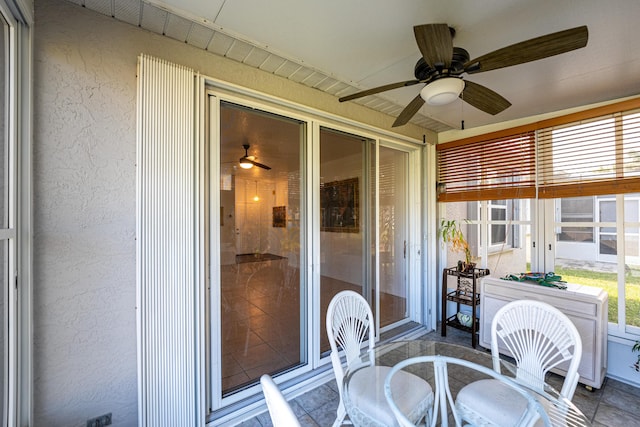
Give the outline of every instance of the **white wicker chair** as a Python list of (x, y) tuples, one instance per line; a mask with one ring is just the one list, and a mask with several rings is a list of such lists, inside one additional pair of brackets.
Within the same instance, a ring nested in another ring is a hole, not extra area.
[(260, 380), (270, 416), (274, 427), (300, 427), (300, 424), (292, 409), (273, 380), (267, 373), (261, 376)]
[[(461, 427), (462, 420), (457, 412), (449, 386), (448, 365), (455, 365), (462, 366), (470, 370), (492, 377), (491, 381), (495, 381), (503, 385), (513, 400), (512, 402), (507, 402), (518, 415), (511, 424), (497, 424), (501, 426), (529, 426), (538, 419), (544, 424), (549, 425), (550, 422), (541, 405), (526, 389), (511, 379), (503, 376), (496, 371), (469, 361), (445, 356), (436, 355), (432, 356), (420, 356), (404, 360), (393, 367), (385, 378), (384, 390), (387, 401), (401, 427), (414, 427), (414, 423), (408, 419), (398, 405), (403, 397), (397, 395), (391, 386), (395, 376), (401, 374), (403, 369), (411, 365), (419, 364), (432, 363), (435, 383), (435, 405), (431, 420), (431, 427), (438, 425), (444, 427), (448, 426), (450, 407), (456, 427)], [(436, 424), (439, 416), (441, 424)]]
[[(550, 370), (560, 366), (567, 371), (563, 385), (560, 391), (561, 396), (571, 400), (575, 391), (579, 377), (577, 370), (582, 356), (582, 344), (580, 335), (570, 319), (556, 308), (544, 302), (527, 300), (517, 300), (509, 303), (499, 309), (492, 321), (491, 338), (491, 348), (494, 370), (500, 374), (499, 345), (503, 345), (515, 360), (516, 366), (516, 381), (537, 392), (544, 393), (545, 377)], [(507, 425), (517, 415), (508, 409), (513, 399), (508, 393), (504, 394), (504, 385), (497, 381), (489, 379), (474, 382), (462, 388), (457, 396), (456, 406), (463, 419), (474, 425)], [(503, 396), (505, 403), (497, 397)]]
[[(398, 425), (394, 416), (386, 401), (383, 390), (384, 381), (391, 367), (372, 365), (358, 368), (350, 381), (349, 396), (345, 396), (342, 385), (345, 372), (340, 358), (339, 347), (343, 349), (346, 357), (347, 369), (354, 369), (366, 340), (368, 340), (368, 347), (372, 350), (375, 342), (373, 314), (366, 300), (358, 293), (349, 290), (340, 292), (333, 297), (327, 310), (326, 321), (327, 334), (331, 347), (331, 358), (340, 395), (340, 401), (334, 426), (340, 426), (344, 421), (346, 414), (344, 400), (349, 399), (354, 409), (350, 418), (351, 422), (360, 425), (388, 427)], [(393, 382), (394, 392), (405, 394), (402, 404), (402, 409), (413, 422), (417, 422), (432, 413), (433, 393), (429, 383), (417, 376), (403, 371)]]

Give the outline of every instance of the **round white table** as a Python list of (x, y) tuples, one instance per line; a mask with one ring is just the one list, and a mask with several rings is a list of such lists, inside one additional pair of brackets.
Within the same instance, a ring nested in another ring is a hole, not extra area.
[[(353, 413), (353, 404), (349, 396), (349, 382), (354, 373), (367, 366), (375, 365), (392, 367), (398, 363), (414, 357), (423, 356), (447, 356), (472, 362), (491, 369), (493, 365), (492, 353), (445, 342), (424, 340), (410, 340), (389, 343), (378, 346), (371, 352), (365, 351), (361, 354), (359, 363), (346, 373), (343, 383), (343, 400), (348, 414)], [(547, 385), (543, 393), (531, 392), (544, 406), (550, 421), (550, 425), (554, 427), (579, 426), (591, 426), (590, 420), (569, 400), (560, 396), (559, 392), (552, 387)], [(447, 370), (448, 376), (448, 386), (454, 398), (462, 387), (474, 381), (487, 378), (483, 373), (468, 370), (462, 366), (450, 365)], [(436, 393), (433, 366), (428, 364), (417, 364), (411, 366), (411, 372), (423, 378), (429, 382)], [(501, 358), (501, 370), (503, 375), (513, 379), (516, 367), (508, 361)], [(455, 425), (453, 415), (448, 413), (449, 425)], [(357, 420), (353, 419), (354, 425), (358, 425)], [(544, 424), (538, 422), (535, 426)]]

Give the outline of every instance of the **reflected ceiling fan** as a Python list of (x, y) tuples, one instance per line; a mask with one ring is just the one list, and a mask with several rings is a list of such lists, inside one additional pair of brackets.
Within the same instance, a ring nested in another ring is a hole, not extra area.
[(445, 24), (425, 24), (414, 27), (415, 38), (422, 56), (415, 65), (414, 73), (415, 79), (381, 86), (339, 98), (340, 103), (402, 87), (411, 86), (421, 83), (425, 84), (418, 95), (407, 105), (393, 123), (393, 127), (404, 125), (416, 114), (425, 103), (436, 106), (450, 103), (459, 97), (465, 102), (494, 116), (512, 105), (510, 102), (494, 91), (477, 83), (462, 79), (462, 73), (473, 74), (521, 64), (568, 52), (586, 46), (588, 39), (588, 30), (586, 25), (537, 37), (502, 48), (471, 60), (468, 53), (465, 49), (453, 46), (454, 29)]
[(248, 150), (251, 146), (248, 144), (243, 144), (243, 148), (245, 149), (245, 155), (239, 159), (240, 166), (245, 169), (249, 169), (255, 166), (268, 170), (272, 168), (268, 166), (255, 161), (255, 156), (248, 156)]

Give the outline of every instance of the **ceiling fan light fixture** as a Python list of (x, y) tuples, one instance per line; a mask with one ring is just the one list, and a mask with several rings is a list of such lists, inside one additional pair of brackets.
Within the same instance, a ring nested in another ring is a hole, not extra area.
[(445, 77), (434, 81), (428, 84), (421, 90), (420, 95), (427, 104), (437, 106), (444, 105), (452, 102), (457, 99), (464, 89), (465, 85), (464, 81), (462, 79), (453, 77)]
[(246, 169), (251, 169), (253, 166), (253, 164), (249, 161), (248, 160), (243, 158), (244, 159), (240, 159), (239, 163), (241, 168)]

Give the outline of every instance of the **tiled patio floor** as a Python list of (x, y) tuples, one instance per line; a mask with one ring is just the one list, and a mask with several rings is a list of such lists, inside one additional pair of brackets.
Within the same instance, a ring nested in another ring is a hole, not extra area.
[[(615, 380), (607, 378), (601, 389), (590, 391), (579, 385), (574, 396), (573, 401), (592, 422), (594, 427), (604, 427), (640, 426), (640, 414), (638, 410), (640, 398), (640, 388), (636, 388)], [(300, 420), (302, 426), (313, 427), (320, 427), (331, 426), (334, 420), (339, 400), (336, 382), (332, 380), (289, 402)], [(423, 337), (432, 340), (444, 340), (466, 346), (470, 346), (469, 334), (448, 327), (447, 337), (443, 338), (438, 332), (431, 332)], [(272, 426), (268, 413), (265, 412), (254, 418), (239, 425), (245, 427), (261, 427)]]

